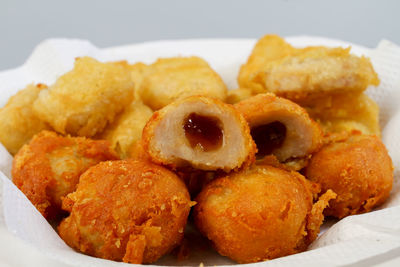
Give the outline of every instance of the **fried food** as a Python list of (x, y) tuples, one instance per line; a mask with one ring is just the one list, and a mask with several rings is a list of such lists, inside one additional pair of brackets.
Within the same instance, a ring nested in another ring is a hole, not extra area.
[(325, 146), (313, 156), (306, 170), (306, 177), (312, 181), (319, 183), (322, 188), (322, 192), (331, 189), (338, 194), (337, 199), (330, 202), (330, 207), (325, 210), (325, 215), (341, 218), (346, 216), (370, 211), (375, 207), (383, 203), (389, 197), (393, 182), (393, 167), (391, 159), (383, 143), (375, 136), (370, 136), (355, 133), (348, 138)]
[(77, 190), (73, 193), (68, 195), (63, 202), (63, 208), (70, 212), (70, 216), (62, 221), (58, 228), (61, 238), (70, 246), (86, 254), (107, 259), (132, 263), (152, 263), (180, 243), (186, 223), (190, 208), (194, 204), (190, 200), (188, 192), (184, 184), (175, 174), (160, 166), (148, 162), (128, 160), (103, 162), (91, 168), (82, 175)]
[(89, 137), (91, 137), (103, 130), (107, 123), (112, 122), (117, 114), (123, 110), (133, 100), (133, 83), (130, 70), (126, 62), (102, 63), (90, 57), (77, 58), (74, 69), (58, 78), (55, 84), (48, 89), (41, 92), (33, 107), (35, 114), (41, 119), (49, 123), (57, 132)]
[(42, 84), (30, 84), (24, 89), (20, 91), (9, 99), (6, 105), (0, 109), (0, 141), (12, 155), (13, 155), (36, 134), (42, 130), (50, 129), (50, 127), (44, 122), (34, 115), (32, 108), (33, 103), (37, 98), (41, 90), (42, 90), (48, 87)]
[(141, 62), (140, 62), (133, 64), (129, 65), (129, 68), (131, 72), (131, 77), (133, 81), (134, 85), (134, 99), (138, 101), (141, 101), (140, 92), (140, 88), (143, 80), (146, 75), (150, 69), (149, 66)]
[(47, 131), (43, 131), (33, 137), (29, 144), (24, 145), (18, 153), (14, 157), (12, 169), (12, 176), (14, 184), (19, 188), (42, 214), (45, 218), (54, 218), (61, 213), (61, 206), (62, 198), (75, 190), (78, 183), (80, 175), (90, 167), (102, 161), (118, 159), (117, 154), (112, 150), (108, 141), (92, 140), (81, 137), (66, 137), (60, 136), (53, 132)]
[(112, 124), (108, 126), (101, 136), (102, 138), (110, 141), (113, 149), (119, 154), (122, 159), (127, 158), (131, 154), (131, 150), (135, 143), (141, 139), (142, 131), (146, 123), (152, 115), (153, 111), (148, 107), (139, 101), (133, 101), (115, 120)]
[(329, 200), (336, 196), (331, 190), (319, 200), (320, 201), (313, 205), (313, 194), (319, 189), (301, 175), (295, 172), (290, 172), (267, 165), (259, 166), (255, 165), (249, 169), (220, 178), (210, 182), (196, 198), (197, 204), (194, 208), (195, 223), (201, 233), (211, 240), (217, 251), (222, 255), (227, 256), (239, 263), (246, 263), (262, 261), (292, 254), (303, 251), (317, 236), (324, 217), (322, 213)]
[(237, 88), (239, 89), (229, 90), (227, 96), (225, 103), (234, 104), (241, 101), (246, 99), (252, 96), (253, 95), (251, 90), (246, 88)]
[(253, 96), (234, 105), (237, 110), (242, 113), (249, 125), (252, 136), (257, 146), (258, 151), (256, 156), (259, 158), (272, 154), (276, 156), (279, 161), (285, 161), (289, 159), (305, 157), (320, 147), (322, 138), (321, 131), (317, 124), (311, 120), (306, 111), (298, 105), (286, 99), (278, 97), (270, 93)]
[(144, 128), (142, 137), (144, 149), (154, 162), (176, 168), (191, 167), (202, 170), (221, 170), (228, 171), (239, 168), (243, 166), (247, 166), (253, 162), (256, 149), (255, 145), (250, 135), (249, 127), (241, 114), (230, 105), (224, 103), (218, 100), (202, 96), (192, 96), (175, 102), (154, 113), (152, 117)]
[(379, 117), (379, 107), (373, 100), (364, 93), (358, 94), (349, 94), (334, 94), (316, 99), (311, 98), (300, 102), (299, 104), (307, 110), (310, 116), (320, 124), (325, 133), (338, 133), (343, 131), (348, 132), (355, 130), (363, 132), (361, 133), (380, 136)]
[(379, 81), (378, 77), (369, 59), (365, 57), (359, 57), (350, 54), (350, 48), (309, 47), (298, 49), (293, 47), (278, 36), (274, 35), (266, 35), (257, 42), (246, 64), (242, 66), (239, 74), (238, 81), (240, 86), (252, 89), (255, 93), (266, 92), (272, 92), (280, 96), (293, 100), (303, 99), (310, 96), (323, 95), (327, 93), (347, 93), (351, 92), (359, 93), (365, 90), (370, 85), (378, 85)]
[(176, 100), (195, 95), (200, 95), (217, 98), (224, 101), (227, 93), (227, 88), (219, 75), (210, 67), (206, 61), (198, 57), (178, 57), (174, 58), (163, 58), (159, 59), (149, 67), (143, 79), (138, 93), (142, 101), (154, 110), (158, 110)]

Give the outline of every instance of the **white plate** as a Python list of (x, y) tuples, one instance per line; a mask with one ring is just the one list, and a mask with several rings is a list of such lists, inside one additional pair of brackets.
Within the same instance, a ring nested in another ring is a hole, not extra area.
[[(88, 55), (103, 61), (120, 60), (125, 59), (132, 63), (139, 61), (150, 63), (160, 57), (184, 56), (195, 55), (202, 57), (220, 74), (230, 89), (237, 88), (236, 78), (239, 68), (246, 60), (255, 42), (253, 39), (208, 39), (169, 41), (161, 41), (99, 49), (87, 41), (66, 39), (54, 39), (45, 41), (38, 46), (23, 66), (16, 69), (0, 72), (0, 106), (4, 105), (9, 97), (30, 82), (52, 83), (60, 75), (71, 69), (75, 57)], [(298, 254), (253, 265), (278, 265), (282, 266), (303, 265), (326, 265), (349, 264), (375, 256), (375, 262), (380, 259), (386, 260), (390, 256), (382, 256), (394, 249), (400, 249), (400, 223), (400, 209), (397, 205), (400, 194), (395, 190), (394, 201), (390, 202), (393, 207), (363, 215), (349, 217), (336, 224), (313, 244), (312, 250)], [(123, 264), (86, 256), (75, 252), (64, 244), (55, 232), (39, 214), (20, 191), (0, 173), (0, 184), (3, 188), (0, 198), (0, 225), (2, 216), (8, 229), (22, 239), (38, 248), (47, 256), (58, 261), (74, 265), (87, 266), (113, 265), (118, 266)], [(389, 139), (400, 125), (400, 116), (395, 116), (397, 109), (396, 97), (386, 96), (393, 93), (387, 88), (394, 83), (381, 72), (388, 66), (384, 61), (390, 61), (390, 57), (379, 63), (380, 57), (373, 53), (377, 51), (360, 46), (332, 39), (304, 36), (286, 38), (290, 43), (299, 47), (316, 45), (352, 47), (352, 52), (358, 55), (377, 56), (377, 71), (386, 87), (378, 90), (379, 94), (372, 92), (372, 96), (376, 98), (383, 109), (385, 122), (388, 126), (388, 134), (384, 134), (384, 141), (394, 146), (388, 148), (394, 157), (398, 156), (399, 138)], [(231, 264), (232, 262), (210, 251), (205, 254), (196, 253), (190, 262), (181, 262), (176, 264), (187, 264), (198, 265), (201, 261), (212, 265)], [(0, 165), (9, 164), (10, 157), (0, 150)], [(157, 263), (174, 264), (176, 261), (166, 258)], [(384, 109), (395, 105), (395, 109)]]

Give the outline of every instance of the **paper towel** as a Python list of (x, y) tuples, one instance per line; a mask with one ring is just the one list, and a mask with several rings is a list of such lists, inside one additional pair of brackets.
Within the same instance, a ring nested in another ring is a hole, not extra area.
[[(295, 46), (302, 47), (310, 45), (341, 46), (352, 46), (352, 52), (358, 55), (366, 55), (370, 57), (381, 80), (381, 85), (377, 88), (370, 88), (367, 92), (379, 105), (381, 110), (380, 117), (382, 130), (382, 138), (388, 149), (395, 167), (395, 181), (393, 191), (388, 202), (379, 210), (366, 214), (347, 217), (339, 222), (331, 221), (324, 225), (325, 232), (310, 246), (308, 251), (302, 253), (252, 265), (284, 266), (301, 265), (318, 266), (323, 265), (328, 266), (370, 262), (378, 263), (400, 254), (400, 186), (399, 182), (400, 152), (400, 137), (398, 133), (400, 127), (400, 48), (388, 41), (382, 41), (375, 50), (336, 40), (304, 36), (286, 38)], [(132, 63), (139, 61), (150, 63), (160, 57), (195, 55), (202, 57), (220, 74), (230, 89), (237, 88), (236, 78), (240, 65), (245, 62), (255, 42), (253, 39), (210, 39), (154, 42), (102, 49), (95, 48), (89, 41), (65, 39), (51, 39), (40, 44), (24, 65), (16, 69), (0, 72), (0, 106), (4, 105), (9, 97), (31, 82), (40, 82), (50, 84), (59, 76), (72, 68), (75, 57), (86, 55), (105, 61), (125, 59)], [(70, 265), (89, 266), (122, 266), (126, 264), (91, 257), (75, 252), (60, 239), (54, 230), (19, 190), (9, 181), (12, 158), (0, 144), (0, 219), (0, 226), (4, 225), (14, 234), (53, 259)], [(235, 263), (211, 250), (195, 250), (187, 261), (178, 262), (171, 256), (166, 256), (154, 264), (162, 265), (199, 265), (200, 261), (208, 265), (230, 265)]]

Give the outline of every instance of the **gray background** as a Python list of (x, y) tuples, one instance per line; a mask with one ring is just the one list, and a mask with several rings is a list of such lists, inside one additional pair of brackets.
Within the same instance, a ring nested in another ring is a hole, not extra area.
[(209, 0), (193, 1), (188, 0), (158, 1), (154, 0), (140, 1), (130, 0), (110, 1), (77, 1), (37, 0), (27, 1), (0, 0), (0, 70), (17, 67), (24, 62), (37, 44), (46, 38), (55, 37), (64, 37), (88, 39), (97, 46), (105, 47), (153, 40), (213, 37), (236, 37), (257, 38), (267, 33), (276, 33), (284, 36), (305, 34), (322, 36), (341, 39), (374, 48), (381, 39), (385, 38), (400, 44), (400, 0), (394, 0), (336, 0), (332, 1), (318, 0), (289, 0), (263, 1), (259, 0), (238, 1), (234, 0), (228, 1)]

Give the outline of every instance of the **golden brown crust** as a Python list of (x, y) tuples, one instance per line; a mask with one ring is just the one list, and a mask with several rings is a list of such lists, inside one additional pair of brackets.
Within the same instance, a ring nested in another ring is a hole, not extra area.
[(350, 137), (342, 141), (331, 143), (325, 146), (319, 151), (313, 155), (305, 173), (307, 178), (313, 181), (321, 184), (322, 192), (332, 189), (338, 195), (337, 199), (330, 202), (330, 207), (324, 211), (326, 215), (342, 218), (349, 215), (367, 212), (371, 211), (375, 207), (383, 203), (388, 197), (392, 188), (393, 178), (393, 167), (391, 159), (383, 143), (375, 136), (370, 136), (354, 133)]
[[(318, 221), (312, 217), (317, 216), (320, 220), (323, 211), (313, 210), (313, 189), (311, 184), (301, 175), (295, 172), (290, 172), (270, 166), (258, 166), (214, 180), (206, 186), (196, 199), (197, 204), (194, 209), (195, 222), (200, 232), (212, 241), (215, 248), (222, 255), (227, 256), (240, 263), (256, 262), (292, 254), (305, 250), (307, 245), (315, 239), (314, 231), (319, 230), (319, 225), (313, 224), (316, 228), (308, 229), (307, 220)], [(309, 229), (313, 235), (309, 237)]]
[(133, 99), (133, 91), (134, 87), (132, 79), (130, 75), (129, 65), (125, 62), (120, 62), (102, 63), (90, 57), (77, 58), (73, 70), (59, 77), (55, 83), (47, 90), (42, 91), (32, 107), (36, 116), (50, 124), (57, 132), (90, 137), (102, 131), (107, 124), (113, 121), (115, 116), (125, 108)]
[(183, 232), (192, 202), (185, 186), (175, 174), (162, 167), (149, 162), (129, 160), (103, 162), (91, 168), (82, 175), (76, 192), (68, 195), (64, 202), (68, 208), (73, 207), (70, 216), (62, 221), (58, 229), (60, 235), (68, 245), (86, 254), (107, 259), (135, 263), (149, 263), (153, 262), (179, 244), (183, 236)]
[(195, 95), (200, 95), (217, 98), (224, 101), (227, 93), (227, 89), (221, 77), (210, 67), (206, 61), (198, 57), (173, 57), (171, 58), (160, 58), (154, 63), (148, 66), (140, 83), (140, 87), (137, 93), (142, 101), (154, 110), (157, 110), (179, 99)]
[(316, 98), (309, 98), (298, 102), (298, 104), (304, 107), (310, 115), (310, 117), (317, 121), (321, 126), (325, 134), (326, 133), (331, 133), (350, 132), (354, 130), (360, 131), (364, 134), (372, 134), (380, 136), (379, 115), (379, 107), (373, 100), (364, 93), (346, 93), (342, 94), (330, 94)]
[(80, 175), (90, 167), (101, 161), (119, 158), (111, 148), (107, 141), (96, 141), (79, 137), (62, 137), (53, 132), (47, 131), (43, 131), (33, 137), (29, 144), (23, 146), (19, 152), (15, 155), (12, 168), (12, 173), (13, 181), (17, 186), (28, 198), (42, 214), (45, 218), (53, 218), (61, 213), (61, 202), (63, 197), (74, 191), (79, 181)]
[[(227, 171), (248, 166), (254, 162), (256, 149), (255, 145), (250, 135), (250, 131), (246, 121), (241, 114), (230, 105), (224, 103), (217, 99), (201, 96), (192, 96), (174, 102), (160, 110), (156, 111), (150, 119), (144, 128), (142, 138), (143, 147), (153, 162), (171, 167), (173, 169), (185, 167), (192, 167), (196, 169), (207, 170), (216, 170), (220, 169)], [(205, 152), (190, 147), (185, 137), (185, 133), (182, 126), (182, 121), (191, 113), (202, 114), (218, 118), (222, 124), (224, 139), (222, 147), (214, 152)], [(174, 145), (167, 146), (161, 145), (164, 140), (173, 140)], [(238, 150), (231, 154), (223, 152), (229, 147), (233, 147)], [(186, 151), (182, 152), (178, 150), (175, 152), (175, 148), (180, 149), (185, 146)], [(228, 156), (229, 164), (225, 163)]]
[(12, 155), (13, 155), (36, 134), (42, 130), (51, 129), (45, 122), (41, 120), (33, 113), (32, 106), (41, 91), (47, 88), (47, 86), (43, 84), (31, 84), (10, 98), (4, 107), (0, 109), (0, 141)]
[(285, 126), (286, 130), (285, 138), (281, 146), (273, 150), (272, 154), (276, 155), (280, 161), (285, 161), (291, 158), (303, 158), (315, 151), (321, 146), (322, 140), (322, 133), (319, 127), (309, 116), (305, 109), (287, 99), (278, 97), (270, 93), (256, 95), (244, 100), (234, 105), (235, 108), (242, 113), (248, 123), (251, 130), (255, 127), (275, 122), (280, 122)]
[(111, 144), (113, 149), (119, 154), (122, 159), (127, 158), (131, 152), (132, 147), (141, 139), (142, 131), (146, 123), (152, 115), (153, 111), (148, 107), (141, 102), (135, 100), (119, 115), (111, 125), (109, 125), (101, 135), (102, 139), (109, 140)]
[(278, 36), (274, 35), (266, 35), (257, 42), (247, 63), (241, 67), (238, 80), (241, 87), (246, 87), (252, 89), (255, 93), (266, 92), (272, 92), (278, 95), (295, 101), (306, 98), (310, 96), (320, 96), (328, 93), (351, 92), (362, 92), (370, 85), (378, 85), (379, 81), (378, 77), (369, 59), (365, 57), (358, 57), (350, 54), (350, 48), (309, 47), (298, 49), (293, 47)]

